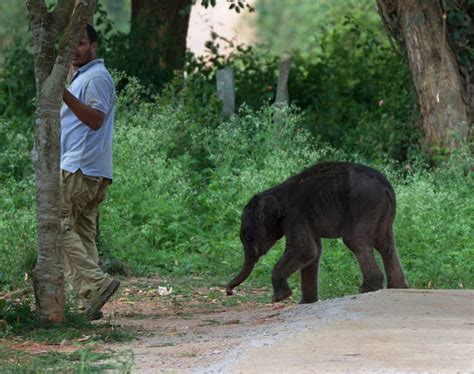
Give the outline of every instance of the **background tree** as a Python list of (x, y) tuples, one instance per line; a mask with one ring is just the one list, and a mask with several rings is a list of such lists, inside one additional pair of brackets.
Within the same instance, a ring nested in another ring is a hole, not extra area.
[(168, 80), (174, 69), (181, 69), (184, 65), (186, 46), (186, 40), (191, 10), (192, 0), (162, 0), (158, 1), (142, 0), (132, 0), (131, 17), (131, 23), (130, 48), (134, 56), (140, 57), (137, 62), (142, 68), (149, 65), (149, 69), (161, 70), (163, 75), (163, 80)]
[(400, 45), (407, 55), (413, 83), (416, 91), (421, 117), (421, 125), (424, 135), (424, 144), (430, 151), (444, 149), (452, 150), (467, 141), (469, 127), (473, 121), (473, 109), (474, 105), (473, 94), (472, 65), (474, 57), (473, 40), (473, 2), (469, 0), (426, 1), (422, 0), (377, 0), (379, 12), (390, 33)]
[(36, 110), (35, 143), (32, 155), (36, 178), (36, 204), (38, 235), (38, 254), (33, 279), (38, 316), (40, 320), (58, 323), (64, 321), (64, 291), (59, 200), (60, 118), (60, 111), (65, 81), (75, 48), (84, 34), (85, 26), (92, 15), (96, 4), (96, 0), (59, 0), (53, 10), (49, 12), (44, 0), (26, 0), (30, 26), (34, 39), (34, 61), (37, 105)]
[[(128, 50), (128, 56), (126, 64), (130, 66), (130, 60), (133, 60), (133, 71), (128, 72), (137, 76), (144, 82), (150, 82), (158, 87), (171, 79), (174, 70), (182, 70), (185, 64), (186, 52), (186, 42), (192, 6), (199, 1), (204, 7), (215, 6), (216, 0), (131, 0), (131, 26)], [(238, 2), (229, 2), (229, 8), (239, 12), (244, 8), (253, 9), (243, 0)]]

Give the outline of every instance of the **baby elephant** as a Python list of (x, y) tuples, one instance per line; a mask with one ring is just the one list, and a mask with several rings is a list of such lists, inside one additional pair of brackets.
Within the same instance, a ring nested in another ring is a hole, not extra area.
[(244, 281), (250, 274), (259, 257), (265, 254), (282, 236), (286, 236), (286, 247), (283, 255), (272, 270), (273, 302), (277, 302), (289, 297), (292, 292), (286, 279), (295, 271), (300, 270), (302, 297), (300, 303), (312, 303), (318, 300), (317, 288), (319, 263), (322, 250), (321, 238), (342, 238), (344, 243), (354, 254), (364, 278), (359, 292), (369, 292), (383, 288), (384, 276), (377, 264), (373, 251), (374, 246), (381, 255), (386, 273), (388, 288), (407, 288), (405, 277), (397, 254), (392, 226), (394, 219), (396, 206), (395, 193), (389, 181), (379, 172), (367, 166), (344, 162), (328, 162), (317, 164), (294, 176), (277, 186), (255, 195), (245, 207), (241, 219), (240, 237), (244, 247), (245, 259), (242, 271), (227, 285), (227, 294), (232, 295), (233, 289)]

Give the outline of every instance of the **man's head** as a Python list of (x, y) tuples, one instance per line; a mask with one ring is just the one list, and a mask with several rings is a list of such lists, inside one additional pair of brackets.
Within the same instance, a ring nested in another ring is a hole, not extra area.
[(96, 58), (97, 36), (95, 29), (91, 25), (87, 25), (86, 30), (83, 37), (78, 46), (73, 57), (72, 63), (74, 67), (78, 68), (86, 64), (92, 60)]

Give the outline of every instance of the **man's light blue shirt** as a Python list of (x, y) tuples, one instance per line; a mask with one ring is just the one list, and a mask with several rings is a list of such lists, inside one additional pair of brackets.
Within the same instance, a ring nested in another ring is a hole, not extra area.
[(68, 89), (75, 97), (88, 106), (105, 114), (104, 121), (101, 127), (95, 131), (79, 120), (66, 104), (63, 104), (61, 111), (61, 169), (74, 173), (79, 169), (85, 175), (112, 179), (112, 143), (114, 119), (115, 87), (113, 80), (104, 65), (103, 59), (95, 59), (78, 69)]

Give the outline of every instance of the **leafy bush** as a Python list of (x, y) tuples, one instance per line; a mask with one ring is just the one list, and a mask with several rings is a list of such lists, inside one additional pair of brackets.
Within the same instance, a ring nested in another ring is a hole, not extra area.
[(20, 282), (21, 283), (25, 273), (30, 273), (36, 261), (36, 228), (34, 204), (35, 199), (34, 188), (34, 180), (32, 174), (23, 181), (18, 181), (11, 178), (4, 180), (0, 187), (0, 289), (11, 286)]
[[(176, 275), (194, 273), (214, 277), (221, 274), (222, 282), (228, 281), (227, 276), (239, 269), (243, 256), (238, 235), (242, 208), (253, 194), (270, 187), (317, 161), (325, 159), (349, 159), (345, 154), (315, 141), (302, 126), (303, 117), (294, 109), (282, 112), (268, 106), (257, 112), (245, 107), (234, 117), (217, 127), (198, 127), (191, 138), (193, 146), (172, 157), (169, 150), (174, 148), (173, 138), (179, 133), (174, 126), (181, 126), (181, 106), (158, 106), (143, 104), (132, 120), (118, 125), (116, 144), (116, 176), (103, 217), (103, 229), (113, 257), (117, 257), (130, 263), (134, 271), (144, 274), (158, 272)], [(468, 240), (471, 221), (469, 208), (458, 210), (455, 222), (446, 223), (451, 218), (450, 206), (464, 204), (472, 192), (472, 184), (466, 183), (466, 175), (461, 163), (454, 163), (436, 172), (428, 171), (418, 163), (413, 163), (410, 170), (400, 170), (397, 164), (379, 162), (373, 166), (382, 170), (392, 180), (398, 195), (398, 213), (395, 227), (399, 249), (411, 286), (432, 287), (473, 287), (474, 279), (468, 268), (461, 263), (472, 254)], [(360, 275), (352, 255), (340, 241), (326, 240), (321, 269), (321, 293), (324, 298), (356, 292)], [(281, 244), (259, 262), (250, 281), (268, 286), (271, 269), (283, 250)], [(208, 166), (204, 169), (197, 166), (197, 158)], [(444, 226), (446, 236), (436, 234)], [(291, 281), (296, 283), (297, 275)]]
[(2, 51), (4, 61), (0, 69), (0, 116), (31, 116), (34, 111), (34, 104), (33, 99), (35, 96), (35, 83), (33, 63), (33, 55), (28, 41), (23, 41), (17, 39)]
[(11, 177), (20, 180), (32, 174), (32, 168), (30, 155), (33, 145), (33, 127), (32, 120), (28, 118), (24, 118), (20, 116), (9, 120), (4, 120), (0, 119), (0, 182)]
[(410, 154), (419, 153), (418, 144), (420, 133), (416, 124), (417, 114), (415, 97), (411, 88), (409, 74), (405, 60), (392, 49), (385, 36), (380, 34), (374, 26), (363, 25), (361, 19), (347, 18), (345, 23), (329, 32), (321, 41), (322, 53), (313, 58), (314, 63), (306, 60), (306, 64), (296, 61), (295, 73), (289, 82), (290, 96), (298, 106), (304, 109), (306, 114), (306, 124), (313, 134), (350, 153), (357, 152), (372, 160), (386, 156), (401, 161), (410, 158)]
[(397, 234), (398, 243), (410, 281), (410, 286), (421, 288), (429, 287), (440, 288), (472, 288), (474, 284), (474, 275), (471, 268), (464, 263), (474, 257), (474, 250), (472, 238), (472, 229), (474, 222), (474, 181), (473, 174), (469, 167), (472, 163), (472, 156), (467, 153), (460, 157), (455, 155), (444, 164), (432, 172), (423, 171), (412, 174), (399, 188), (398, 195)]
[[(108, 218), (103, 224), (102, 233), (113, 242), (113, 253), (135, 264), (135, 268), (151, 269), (159, 267), (171, 271), (188, 257), (200, 254), (204, 256), (197, 264), (186, 263), (203, 271), (209, 261), (204, 258), (216, 255), (220, 248), (224, 247), (228, 236), (226, 227), (238, 225), (239, 211), (245, 200), (251, 196), (241, 195), (246, 190), (255, 191), (270, 183), (269, 176), (275, 181), (283, 177), (289, 165), (295, 170), (304, 163), (308, 164), (316, 154), (306, 132), (298, 127), (299, 117), (292, 112), (280, 113), (282, 122), (274, 122), (274, 109), (267, 108), (258, 114), (243, 109), (239, 115), (215, 128), (197, 126), (192, 116), (185, 117), (185, 125), (196, 128), (191, 134), (190, 148), (181, 148), (181, 153), (176, 154), (176, 140), (180, 139), (180, 130), (186, 109), (178, 106), (144, 104), (142, 111), (124, 126), (123, 122), (118, 124), (116, 133), (115, 180), (119, 188), (112, 187), (106, 214)], [(257, 180), (252, 179), (260, 170), (268, 173)], [(293, 156), (289, 158), (282, 155), (291, 149)], [(141, 170), (140, 174), (130, 174), (129, 170)], [(112, 233), (127, 232), (119, 238)], [(154, 265), (149, 257), (157, 258)], [(266, 169), (272, 164), (273, 172)], [(144, 256), (148, 261), (141, 261)]]
[[(360, 156), (349, 156), (315, 140), (304, 126), (304, 114), (296, 108), (281, 110), (266, 105), (259, 112), (243, 106), (237, 115), (220, 124), (213, 120), (208, 124), (203, 123), (205, 109), (193, 113), (194, 101), (186, 99), (192, 94), (183, 90), (159, 97), (152, 103), (140, 102), (141, 85), (131, 84), (119, 100), (114, 148), (115, 168), (114, 182), (101, 212), (101, 250), (110, 257), (106, 260), (126, 262), (135, 275), (143, 275), (156, 273), (177, 276), (196, 274), (215, 279), (223, 284), (240, 269), (243, 257), (239, 235), (240, 217), (243, 207), (253, 194), (270, 187), (317, 161), (325, 159), (363, 160)], [(407, 170), (393, 162), (379, 161), (373, 165), (387, 174), (394, 185), (398, 198), (398, 210), (395, 229), (399, 251), (411, 287), (474, 288), (474, 276), (468, 264), (473, 254), (471, 241), (473, 181), (469, 166), (473, 158), (467, 154), (434, 170), (429, 170), (414, 161)], [(30, 170), (19, 180), (12, 173), (4, 179), (0, 189), (0, 288), (7, 289), (23, 282), (24, 273), (32, 269), (36, 250), (33, 176)], [(321, 271), (321, 297), (326, 298), (357, 292), (360, 275), (352, 255), (339, 240), (325, 240)], [(283, 241), (260, 261), (249, 280), (250, 285), (269, 286), (271, 269), (283, 250)], [(5, 155), (18, 149), (18, 144), (10, 141), (4, 148)], [(182, 142), (182, 131), (188, 126), (194, 130), (186, 135), (186, 142)], [(298, 276), (294, 275), (290, 281), (296, 286)]]
[[(420, 152), (419, 145), (420, 131), (417, 125), (416, 101), (411, 86), (405, 59), (392, 48), (375, 11), (368, 12), (368, 1), (355, 6), (348, 6), (347, 11), (341, 12), (339, 7), (329, 2), (320, 5), (331, 21), (329, 27), (323, 27), (320, 14), (310, 38), (315, 47), (294, 52), (292, 69), (289, 80), (289, 91), (291, 103), (304, 111), (304, 124), (315, 137), (349, 153), (359, 153), (369, 160), (391, 158), (404, 162)], [(216, 46), (218, 42), (217, 35), (208, 44), (209, 56), (197, 58), (189, 54), (186, 69), (187, 78), (183, 79), (183, 72), (160, 71), (152, 61), (158, 60), (162, 57), (155, 53), (147, 66), (137, 63), (136, 55), (150, 52), (141, 50), (137, 52), (131, 35), (114, 32), (113, 24), (102, 6), (97, 7), (95, 22), (99, 32), (99, 56), (105, 57), (108, 68), (126, 72), (117, 84), (119, 93), (127, 85), (131, 75), (134, 82), (143, 85), (141, 100), (154, 102), (154, 97), (161, 91), (160, 99), (168, 103), (176, 98), (186, 102), (186, 108), (202, 115), (201, 123), (219, 123), (220, 119), (215, 91), (215, 71), (225, 66), (233, 67), (235, 75), (237, 106), (247, 105), (256, 110), (274, 100), (278, 76), (278, 58), (269, 47), (238, 47), (236, 52), (230, 56), (220, 55)], [(22, 114), (29, 116), (33, 115), (35, 90), (30, 39), (12, 43), (6, 48), (5, 63), (0, 71), (0, 112), (7, 116)], [(193, 127), (183, 126), (183, 146), (187, 146)]]
[(188, 55), (188, 62), (186, 68), (187, 74), (194, 74), (199, 71), (206, 76), (208, 81), (215, 82), (217, 70), (227, 67), (232, 67), (234, 73), (236, 104), (237, 108), (243, 105), (249, 106), (254, 109), (258, 109), (267, 104), (274, 99), (276, 91), (276, 83), (278, 79), (278, 58), (270, 53), (269, 49), (261, 45), (256, 47), (246, 46), (238, 46), (235, 52), (229, 56), (224, 55), (219, 53), (218, 44), (218, 35), (212, 34), (212, 39), (206, 43), (209, 53), (208, 55), (196, 57), (191, 54)]
[[(292, 104), (302, 109), (304, 113), (303, 124), (314, 136), (336, 148), (341, 148), (347, 153), (357, 153), (372, 161), (389, 158), (405, 162), (420, 153), (419, 142), (421, 135), (417, 122), (418, 115), (415, 95), (412, 89), (409, 73), (405, 58), (396, 51), (380, 28), (380, 21), (365, 22), (365, 15), (348, 15), (344, 22), (336, 23), (331, 29), (320, 29), (317, 40), (318, 48), (302, 52), (294, 52), (289, 81), (289, 96)], [(230, 56), (219, 55), (215, 39), (208, 44), (210, 56), (189, 60), (188, 73), (199, 71), (208, 77), (208, 81), (215, 81), (216, 70), (228, 66), (233, 68), (235, 77), (237, 106), (248, 105), (257, 110), (275, 98), (278, 75), (278, 58), (266, 46), (240, 47)]]

